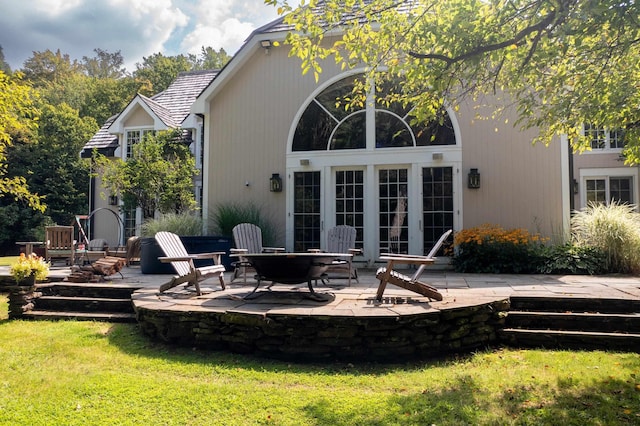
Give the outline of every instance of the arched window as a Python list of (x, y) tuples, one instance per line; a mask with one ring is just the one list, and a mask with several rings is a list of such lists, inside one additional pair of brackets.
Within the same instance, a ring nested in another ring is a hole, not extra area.
[[(292, 151), (315, 151), (363, 149), (367, 147), (366, 133), (367, 123), (366, 108), (375, 108), (375, 148), (389, 148), (440, 145), (455, 145), (456, 141), (453, 127), (449, 116), (444, 112), (442, 119), (430, 123), (418, 122), (412, 113), (413, 106), (404, 106), (397, 102), (386, 105), (376, 101), (375, 103), (368, 102), (363, 107), (345, 109), (340, 100), (351, 93), (358, 75), (345, 78), (333, 84), (314, 97), (303, 113), (297, 125), (292, 146)], [(379, 100), (385, 96), (390, 86), (385, 86), (375, 95)]]

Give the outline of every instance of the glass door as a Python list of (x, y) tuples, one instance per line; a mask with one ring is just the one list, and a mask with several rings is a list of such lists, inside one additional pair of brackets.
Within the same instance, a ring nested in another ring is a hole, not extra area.
[[(454, 214), (453, 171), (453, 167), (426, 167), (422, 169), (422, 202), (423, 255), (428, 254), (433, 246), (444, 232), (453, 228)], [(442, 255), (442, 247), (439, 254)]]
[(409, 236), (408, 173), (408, 168), (397, 168), (392, 169), (378, 169), (378, 192), (379, 196), (378, 207), (379, 222), (378, 237), (379, 244), (378, 253), (409, 253)]
[(294, 172), (294, 179), (294, 252), (303, 252), (309, 249), (317, 249), (321, 248), (320, 242), (322, 226), (321, 207), (321, 175), (320, 171), (312, 171), (308, 172)]

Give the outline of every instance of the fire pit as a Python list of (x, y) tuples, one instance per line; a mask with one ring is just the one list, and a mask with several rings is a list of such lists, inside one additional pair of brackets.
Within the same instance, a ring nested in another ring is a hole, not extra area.
[(257, 284), (251, 293), (244, 298), (250, 297), (254, 294), (263, 281), (268, 281), (273, 283), (290, 284), (294, 284), (307, 283), (311, 295), (313, 299), (325, 300), (313, 289), (313, 281), (323, 278), (325, 273), (328, 268), (336, 259), (348, 256), (342, 253), (328, 253), (315, 252), (311, 253), (258, 253), (237, 255), (246, 259), (253, 267), (256, 271), (256, 276)]

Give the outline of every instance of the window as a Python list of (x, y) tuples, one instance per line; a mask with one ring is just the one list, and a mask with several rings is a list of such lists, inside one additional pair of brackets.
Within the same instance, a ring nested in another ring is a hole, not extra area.
[(585, 179), (586, 191), (586, 204), (595, 203), (599, 203), (608, 204), (614, 201), (621, 203), (633, 204), (633, 178), (629, 176), (611, 176), (607, 177), (589, 178)]
[(624, 131), (620, 129), (609, 131), (602, 127), (599, 127), (592, 124), (585, 124), (584, 129), (584, 134), (590, 141), (590, 145), (593, 150), (605, 150), (622, 149), (624, 146)]
[(153, 135), (154, 131), (150, 129), (141, 129), (139, 130), (130, 130), (126, 131), (126, 158), (131, 158), (133, 155), (133, 146), (142, 140), (144, 136), (150, 133)]
[[(375, 112), (375, 148), (392, 148), (456, 144), (454, 129), (448, 114), (443, 110), (439, 119), (429, 123), (419, 122), (413, 113), (413, 107), (404, 105), (398, 102), (386, 102), (382, 100), (390, 92), (391, 86), (379, 88), (375, 95), (376, 102), (366, 102), (366, 105), (347, 109), (341, 103), (341, 99), (349, 97), (359, 76), (350, 76), (333, 84), (314, 97), (303, 113), (297, 125), (293, 140), (292, 151), (317, 151), (367, 149), (367, 129), (370, 125), (367, 110)], [(372, 93), (369, 98), (374, 99)]]

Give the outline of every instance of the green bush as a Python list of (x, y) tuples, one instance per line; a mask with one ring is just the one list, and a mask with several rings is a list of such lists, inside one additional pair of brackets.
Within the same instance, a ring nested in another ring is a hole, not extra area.
[(536, 271), (539, 262), (538, 249), (540, 245), (540, 238), (536, 235), (532, 235), (524, 229), (516, 229), (506, 230), (498, 226), (486, 224), (481, 226), (462, 230), (456, 234), (454, 239), (455, 253), (453, 260), (454, 269), (458, 272), (477, 273), (531, 273)]
[(640, 216), (635, 210), (635, 206), (613, 202), (609, 205), (597, 204), (591, 204), (586, 208), (575, 213), (572, 219), (572, 237), (576, 245), (596, 248), (604, 254), (603, 263), (603, 269), (610, 273), (640, 273)]
[(549, 246), (541, 246), (538, 253), (538, 263), (537, 272), (544, 274), (555, 274), (594, 275), (606, 272), (604, 268), (604, 253), (599, 249), (595, 247), (581, 246), (570, 243), (561, 245)]
[(203, 232), (203, 219), (196, 213), (183, 213), (179, 214), (170, 213), (164, 214), (157, 219), (148, 220), (141, 225), (141, 233), (143, 237), (153, 237), (157, 232), (164, 231), (172, 232), (182, 236), (201, 236)]
[(233, 227), (241, 223), (253, 223), (261, 228), (264, 246), (271, 246), (276, 244), (277, 234), (275, 227), (271, 221), (264, 217), (262, 213), (263, 209), (252, 203), (241, 204), (239, 203), (231, 203), (227, 204), (218, 204), (213, 211), (211, 228), (213, 233), (224, 236), (231, 236)]

